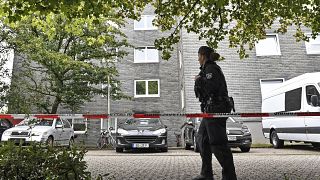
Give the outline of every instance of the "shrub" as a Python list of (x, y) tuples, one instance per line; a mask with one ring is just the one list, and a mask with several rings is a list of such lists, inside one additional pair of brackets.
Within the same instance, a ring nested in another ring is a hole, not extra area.
[(68, 179), (72, 180), (83, 179), (91, 179), (91, 173), (87, 171), (87, 163), (83, 160), (84, 156), (87, 151), (83, 148), (79, 147), (74, 147), (69, 150), (65, 148), (58, 148), (44, 147), (38, 144), (32, 144), (29, 146), (24, 147), (15, 145), (11, 143), (5, 143), (0, 148), (0, 179), (10, 180), (35, 179)]

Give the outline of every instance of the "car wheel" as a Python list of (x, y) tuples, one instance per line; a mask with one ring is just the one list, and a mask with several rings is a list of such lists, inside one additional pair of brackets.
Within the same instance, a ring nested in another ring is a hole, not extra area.
[(186, 143), (185, 144), (185, 150), (190, 150), (191, 149), (191, 145)]
[(72, 136), (69, 141), (69, 147), (68, 145), (69, 149), (72, 149), (74, 146), (74, 138)]
[(249, 152), (251, 147), (249, 146), (250, 147), (246, 146), (241, 146), (240, 148), (242, 153), (243, 152)]
[(274, 148), (279, 149), (279, 148), (283, 148), (284, 146), (284, 141), (279, 139), (277, 134), (275, 130), (271, 132), (271, 142)]
[(52, 136), (49, 136), (47, 140), (47, 144), (49, 147), (53, 147), (54, 143), (54, 140)]
[(116, 152), (120, 153), (123, 152), (123, 148), (118, 148), (117, 146), (116, 151)]
[(199, 147), (197, 141), (196, 142), (196, 138), (194, 135), (193, 137), (194, 151), (197, 152), (199, 152)]
[(318, 148), (320, 148), (320, 143), (311, 143), (313, 147)]
[(162, 148), (161, 151), (162, 152), (168, 152), (168, 147), (164, 147), (166, 148)]

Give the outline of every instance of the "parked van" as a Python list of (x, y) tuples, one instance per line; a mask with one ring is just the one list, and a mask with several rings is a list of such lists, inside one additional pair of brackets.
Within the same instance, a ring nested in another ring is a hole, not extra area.
[[(262, 112), (320, 112), (319, 102), (320, 82), (320, 71), (315, 73), (307, 73), (284, 82), (279, 85), (262, 96)], [(284, 141), (294, 141), (310, 143), (316, 147), (320, 147), (320, 117), (314, 116), (307, 117), (299, 116), (290, 116), (286, 117), (266, 117), (262, 118), (263, 135), (271, 140), (270, 141), (274, 148), (282, 148), (284, 145)]]

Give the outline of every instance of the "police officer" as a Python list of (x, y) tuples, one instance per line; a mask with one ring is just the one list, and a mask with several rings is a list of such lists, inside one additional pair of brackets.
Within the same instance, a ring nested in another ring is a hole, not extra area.
[[(197, 139), (202, 160), (202, 166), (200, 175), (194, 178), (194, 180), (213, 180), (212, 159), (212, 153), (213, 153), (222, 167), (222, 180), (237, 180), (232, 153), (228, 145), (228, 141), (226, 133), (226, 122), (227, 118), (203, 118), (199, 128)], [(232, 107), (228, 103), (228, 95), (227, 86), (224, 75), (220, 68), (215, 61), (219, 59), (220, 55), (211, 48), (207, 46), (203, 46), (199, 48), (198, 55), (198, 60), (201, 66), (199, 75), (195, 76), (195, 88), (196, 94), (201, 102), (201, 111), (205, 113), (229, 113)]]

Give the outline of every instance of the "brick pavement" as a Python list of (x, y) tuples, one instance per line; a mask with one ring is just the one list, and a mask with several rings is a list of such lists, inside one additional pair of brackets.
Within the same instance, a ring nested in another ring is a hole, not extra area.
[[(200, 173), (201, 160), (200, 155), (192, 151), (173, 149), (167, 153), (149, 152), (138, 151), (134, 152), (116, 153), (110, 150), (89, 151), (84, 159), (88, 162), (88, 168), (95, 179), (99, 174), (103, 175), (110, 174), (103, 179), (125, 179), (132, 180), (149, 179), (162, 180), (166, 179), (175, 180), (187, 180)], [(288, 148), (284, 149), (254, 148), (248, 153), (243, 153), (239, 150), (233, 149), (234, 158), (238, 179), (262, 179), (274, 180), (281, 179), (311, 179), (320, 180), (320, 150), (316, 150), (308, 146), (304, 147), (300, 147)], [(221, 169), (215, 157), (213, 160), (213, 168), (215, 172), (214, 179), (221, 179)]]

